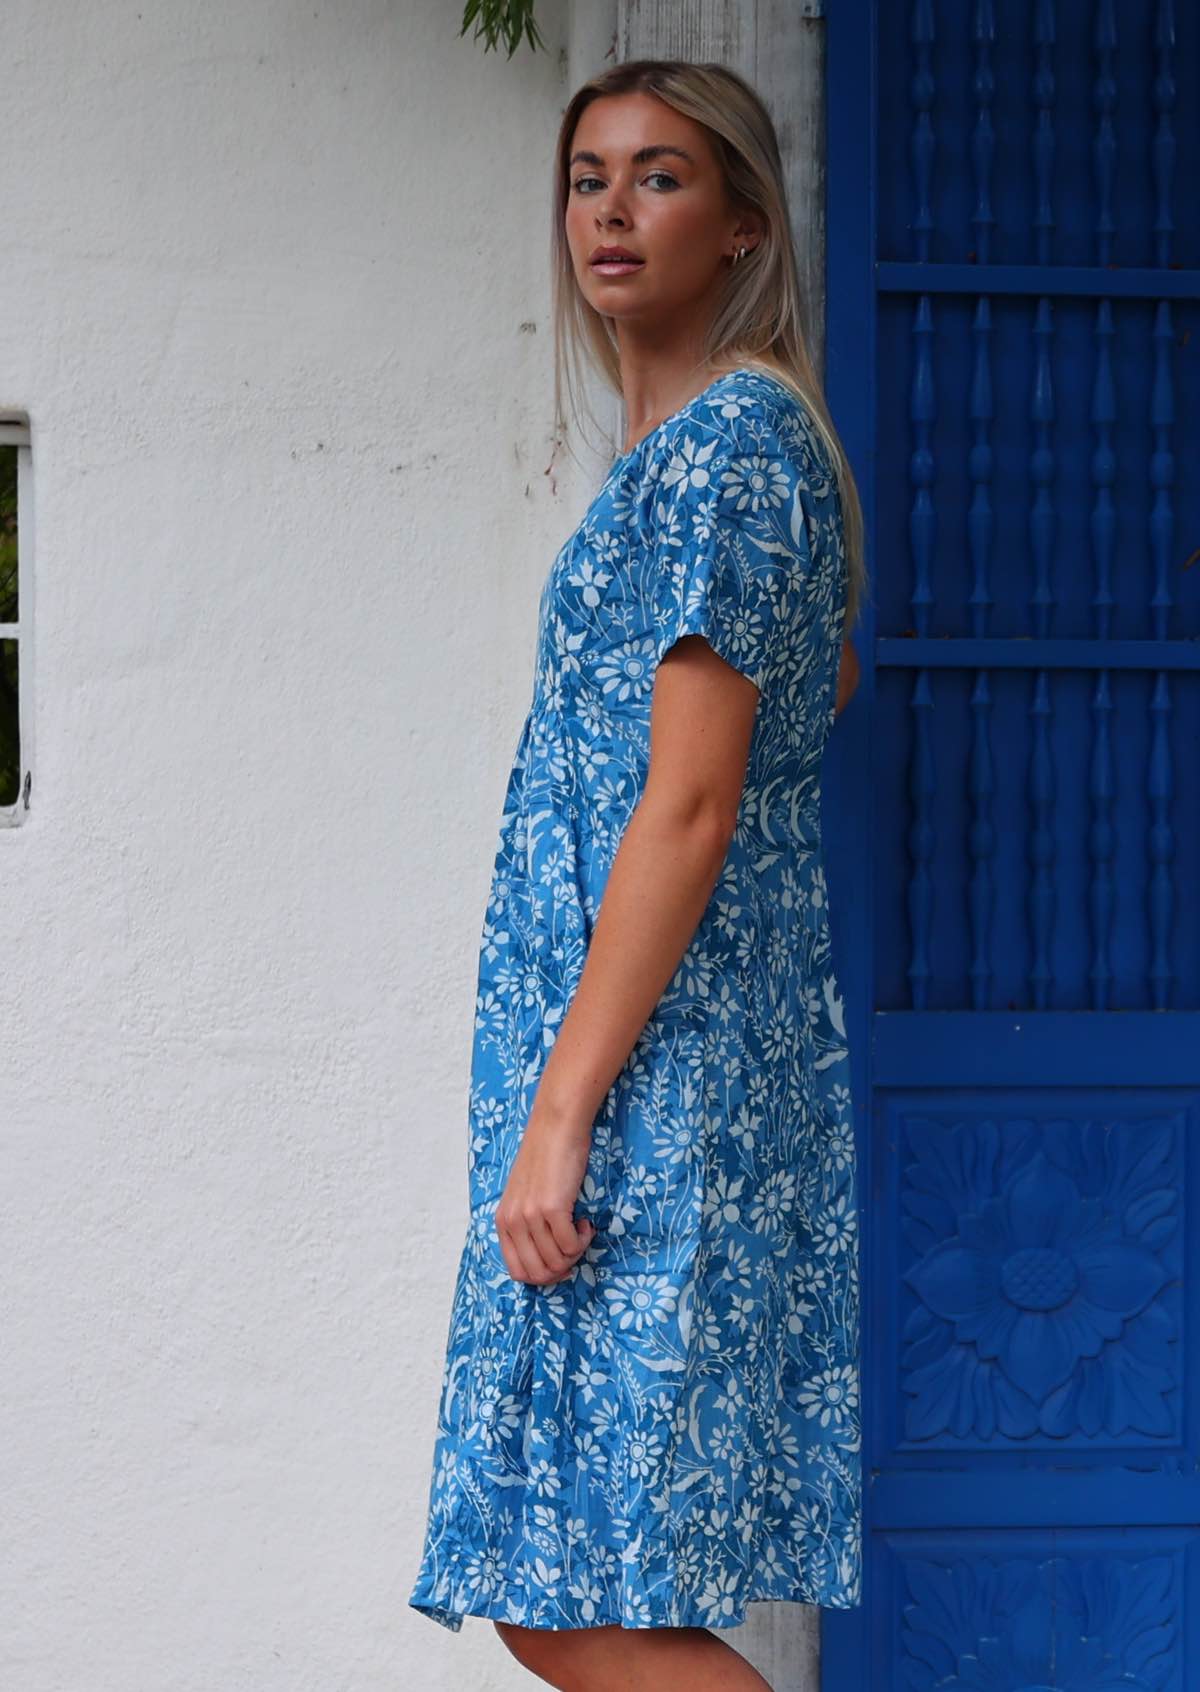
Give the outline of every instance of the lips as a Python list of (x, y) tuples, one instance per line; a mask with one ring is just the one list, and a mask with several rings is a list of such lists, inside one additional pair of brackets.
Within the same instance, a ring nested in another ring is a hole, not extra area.
[(593, 265), (614, 264), (641, 264), (645, 262), (640, 256), (621, 248), (596, 249), (589, 262)]

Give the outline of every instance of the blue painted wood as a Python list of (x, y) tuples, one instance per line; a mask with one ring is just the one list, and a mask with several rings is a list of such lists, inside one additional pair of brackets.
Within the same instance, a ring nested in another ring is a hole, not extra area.
[(1095, 1692), (1115, 1686), (1174, 1692), (1200, 1683), (1200, 1325), (1200, 995), (1200, 621), (1200, 278), (1200, 7), (1163, 0), (828, 0), (826, 386), (863, 495), (872, 590), (857, 636), (863, 682), (832, 740), (826, 791), (827, 863), (851, 1048), (862, 1193), (864, 1598), (861, 1610), (822, 1612), (822, 1679), (831, 1692)]
[(931, 1012), (877, 1011), (872, 1018), (870, 1060), (875, 1085), (890, 1089), (941, 1084), (959, 1086), (974, 1082), (989, 1088), (1008, 1084), (1015, 1073), (1053, 1074), (1056, 1086), (1077, 1087), (1086, 1084), (1125, 1088), (1140, 1086), (1148, 1073), (1163, 1087), (1200, 1086), (1200, 1052), (1194, 1012), (1122, 1012), (1101, 1019), (1086, 1011), (1032, 1013), (964, 1010)]
[(996, 263), (985, 265), (948, 262), (929, 269), (906, 262), (880, 259), (875, 267), (878, 293), (908, 295), (919, 289), (930, 295), (953, 293), (974, 296), (984, 287), (988, 295), (1028, 295), (1034, 288), (1045, 297), (1090, 298), (1098, 295), (1136, 299), (1152, 294), (1161, 299), (1194, 300), (1200, 297), (1200, 271), (1182, 268), (1165, 271), (1135, 267), (1111, 270), (1059, 264), (1050, 271), (1038, 271), (1031, 265)]
[[(1084, 639), (1049, 639), (1039, 645), (1039, 655), (1057, 670), (1076, 668), (1089, 671), (1119, 669), (1144, 671), (1152, 666), (1165, 670), (1192, 671), (1200, 669), (1200, 638), (1191, 636), (1175, 641), (1114, 640), (1105, 643)], [(991, 668), (1029, 669), (1031, 658), (1028, 642), (1017, 639), (957, 640), (950, 636), (925, 640), (879, 636), (875, 648), (876, 667), (961, 668), (972, 661), (981, 661)]]

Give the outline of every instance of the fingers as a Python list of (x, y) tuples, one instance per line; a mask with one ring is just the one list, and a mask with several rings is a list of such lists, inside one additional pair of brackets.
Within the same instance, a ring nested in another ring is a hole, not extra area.
[(545, 1279), (545, 1266), (541, 1264), (525, 1228), (509, 1229), (497, 1220), (497, 1232), (507, 1269), (513, 1279), (521, 1282), (540, 1283)]
[(587, 1218), (581, 1219), (577, 1228), (569, 1212), (512, 1219), (505, 1216), (502, 1205), (496, 1212), (497, 1235), (508, 1271), (515, 1280), (544, 1286), (566, 1278), (595, 1237), (595, 1227)]
[(591, 1238), (590, 1224), (586, 1218), (582, 1218), (577, 1226), (571, 1213), (553, 1212), (544, 1219), (544, 1227), (549, 1235), (551, 1248), (556, 1251), (572, 1266), (585, 1249)]

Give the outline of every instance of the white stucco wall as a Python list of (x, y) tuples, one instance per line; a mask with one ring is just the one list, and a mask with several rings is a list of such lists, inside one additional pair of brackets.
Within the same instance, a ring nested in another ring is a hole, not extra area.
[(30, 814), (0, 835), (0, 899), (5, 931), (0, 1288), (5, 1388), (0, 1398), (0, 1686), (11, 1692), (358, 1692), (529, 1685), (484, 1621), (451, 1635), (405, 1606), (420, 1547), (451, 1280), (466, 1220), (465, 1114), (476, 951), (503, 785), (529, 692), (537, 595), (548, 563), (591, 496), (587, 477), (552, 447), (547, 263), (550, 150), (570, 79), (600, 67), (566, 54), (566, 0), (539, 0), (549, 54), (493, 55), (457, 32), (463, 0), (4, 0), (0, 410), (27, 410), (33, 430), (36, 609), (23, 660), (32, 667), (37, 731)]

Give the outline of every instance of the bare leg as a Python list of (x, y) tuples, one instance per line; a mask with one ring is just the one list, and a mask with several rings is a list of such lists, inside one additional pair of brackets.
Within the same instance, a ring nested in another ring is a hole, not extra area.
[(512, 1654), (534, 1674), (561, 1692), (772, 1692), (768, 1682), (738, 1652), (715, 1633), (702, 1627), (671, 1627), (628, 1629), (614, 1625), (562, 1630), (533, 1629), (497, 1620), (493, 1625)]

